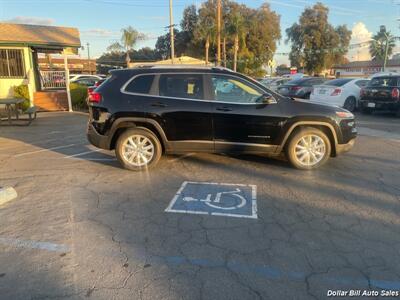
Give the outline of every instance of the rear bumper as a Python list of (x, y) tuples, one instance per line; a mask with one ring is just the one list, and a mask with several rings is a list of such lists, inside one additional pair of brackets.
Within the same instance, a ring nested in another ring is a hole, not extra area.
[[(360, 100), (359, 103), (360, 107), (363, 108), (369, 108), (373, 110), (392, 110), (396, 111), (400, 109), (400, 101), (385, 101), (365, 100)], [(375, 107), (369, 107), (368, 104), (371, 103), (375, 104)]]
[(110, 144), (108, 136), (105, 136), (98, 133), (91, 123), (88, 123), (87, 130), (87, 138), (90, 143), (95, 146), (102, 149), (109, 150), (110, 150)]
[(349, 143), (343, 144), (337, 144), (336, 147), (336, 153), (337, 155), (343, 153), (350, 151), (353, 147), (355, 143), (355, 137), (348, 142)]

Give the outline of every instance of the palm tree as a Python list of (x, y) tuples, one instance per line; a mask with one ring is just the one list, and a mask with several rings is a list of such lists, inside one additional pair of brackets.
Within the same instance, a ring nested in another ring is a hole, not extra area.
[(236, 11), (237, 12), (232, 12), (229, 19), (226, 30), (228, 35), (230, 35), (234, 40), (234, 53), (233, 70), (236, 71), (237, 67), (238, 54), (239, 48), (239, 42), (243, 40), (244, 40), (245, 24), (245, 22), (243, 18), (240, 13)]
[[(385, 60), (385, 57), (390, 56), (392, 53), (395, 46), (395, 39), (391, 34), (391, 33), (386, 31), (386, 29), (382, 29), (374, 35), (370, 44), (369, 51), (371, 55), (373, 60)], [(387, 47), (387, 56), (386, 53), (386, 45)]]
[(133, 28), (134, 27), (129, 26), (128, 27), (121, 30), (122, 34), (121, 41), (123, 46), (126, 50), (126, 61), (128, 67), (129, 65), (130, 59), (129, 52), (131, 51), (138, 41), (144, 39), (144, 35)]
[(216, 7), (212, 1), (208, 1), (203, 4), (199, 11), (199, 22), (194, 35), (198, 41), (204, 41), (205, 53), (205, 59), (207, 65), (209, 62), (209, 49), (211, 44), (214, 40), (216, 35), (215, 16)]

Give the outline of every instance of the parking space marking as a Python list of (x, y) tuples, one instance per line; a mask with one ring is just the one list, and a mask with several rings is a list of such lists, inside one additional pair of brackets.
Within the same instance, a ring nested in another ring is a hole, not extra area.
[(87, 151), (71, 155), (63, 157), (66, 158), (72, 158), (81, 156), (92, 153), (97, 152), (103, 150), (101, 149), (96, 149), (88, 151)]
[(38, 249), (43, 250), (58, 252), (69, 252), (70, 250), (68, 246), (63, 244), (59, 244), (48, 242), (44, 242), (29, 240), (24, 240), (15, 238), (5, 237), (0, 237), (0, 244), (2, 244), (6, 246), (12, 246), (20, 248)]
[(72, 147), (78, 144), (71, 144), (67, 145), (59, 146), (55, 147), (47, 148), (39, 150), (27, 152), (15, 155), (13, 156), (15, 157), (19, 157), (34, 154), (44, 152), (60, 149), (71, 147)]
[(256, 185), (225, 183), (203, 182), (184, 181), (181, 186), (165, 210), (167, 212), (197, 214), (245, 218), (250, 218), (257, 219)]

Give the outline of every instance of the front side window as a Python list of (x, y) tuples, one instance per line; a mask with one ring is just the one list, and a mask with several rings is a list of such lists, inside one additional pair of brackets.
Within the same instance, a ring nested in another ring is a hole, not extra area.
[(22, 50), (12, 49), (0, 49), (0, 77), (7, 78), (20, 78), (25, 76), (25, 68), (23, 60), (23, 54)]
[(162, 96), (178, 98), (199, 99), (204, 99), (203, 88), (203, 82), (202, 75), (194, 74), (165, 74), (160, 76), (159, 81), (159, 95)]
[(126, 92), (134, 93), (147, 94), (149, 93), (155, 76), (153, 75), (140, 75), (132, 80), (127, 86), (125, 89)]
[(261, 90), (250, 84), (244, 81), (228, 76), (212, 76), (212, 83), (214, 94), (214, 100), (216, 101), (236, 103), (256, 103), (260, 99), (263, 94)]

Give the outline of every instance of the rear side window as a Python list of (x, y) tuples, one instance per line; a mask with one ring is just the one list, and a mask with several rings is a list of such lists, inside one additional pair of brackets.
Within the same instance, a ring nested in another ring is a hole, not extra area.
[(204, 99), (203, 94), (203, 84), (202, 75), (192, 74), (166, 74), (160, 76), (159, 81), (159, 95), (162, 96), (181, 98), (198, 99)]
[(126, 87), (125, 90), (127, 92), (133, 93), (148, 94), (150, 91), (155, 75), (140, 75), (132, 80)]
[(333, 79), (335, 80), (331, 80), (325, 83), (325, 85), (334, 86), (338, 87), (342, 86), (346, 84), (352, 80), (354, 79)]
[(360, 80), (354, 83), (361, 88), (367, 86), (369, 82), (369, 80)]
[(397, 82), (398, 82), (397, 77), (378, 77), (371, 79), (371, 80), (368, 85), (368, 86), (375, 87), (393, 87), (398, 85)]

